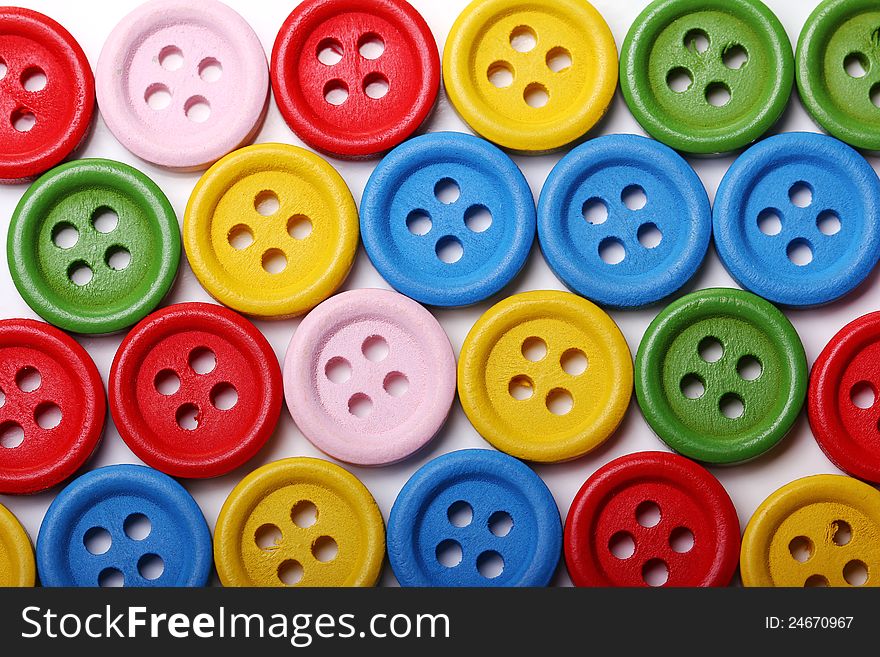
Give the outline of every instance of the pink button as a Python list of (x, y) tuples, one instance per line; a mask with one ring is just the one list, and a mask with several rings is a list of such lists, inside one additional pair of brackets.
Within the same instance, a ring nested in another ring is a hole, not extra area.
[(154, 164), (180, 170), (202, 169), (254, 138), (264, 118), (268, 99), (268, 64), (259, 39), (244, 19), (229, 7), (215, 0), (151, 0), (126, 16), (113, 31), (104, 46), (98, 62), (96, 78), (98, 103), (104, 120), (117, 139), (134, 154)]
[(336, 459), (354, 464), (375, 466), (393, 463), (408, 457), (431, 440), (446, 420), (454, 397), (456, 378), (455, 358), (448, 338), (436, 319), (421, 305), (395, 292), (369, 289), (342, 293), (322, 303), (305, 318), (291, 340), (284, 365), (284, 385), (287, 404), (298, 427), (315, 446)]

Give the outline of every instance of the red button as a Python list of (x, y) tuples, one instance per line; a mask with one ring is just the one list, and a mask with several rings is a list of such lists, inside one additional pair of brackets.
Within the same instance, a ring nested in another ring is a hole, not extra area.
[(644, 452), (621, 457), (605, 465), (589, 478), (575, 497), (566, 522), (564, 541), (566, 564), (576, 586), (660, 586), (677, 587), (724, 586), (730, 583), (738, 563), (740, 547), (740, 532), (736, 510), (723, 487), (709, 472), (684, 457), (662, 452)]
[(280, 368), (273, 350), (261, 333), (249, 322), (230, 310), (216, 305), (200, 303), (186, 303), (168, 307), (149, 316), (136, 326), (121, 344), (111, 368), (109, 389), (111, 412), (121, 436), (136, 455), (148, 465), (172, 476), (194, 478), (208, 478), (222, 475), (243, 464), (255, 455), (272, 434), (279, 417), (282, 398), (282, 384)]
[(391, 149), (413, 134), (431, 113), (438, 92), (440, 81), (440, 64), (437, 46), (429, 27), (421, 16), (404, 0), (306, 0), (293, 11), (282, 26), (274, 44), (271, 66), (273, 91), (282, 114), (290, 127), (307, 145), (330, 154), (350, 158), (368, 157)]
[(853, 476), (880, 484), (880, 366), (880, 311), (856, 319), (833, 337), (814, 364), (811, 375), (808, 397), (808, 409), (810, 425), (820, 447), (835, 465)]
[(74, 474), (93, 453), (101, 437), (106, 416), (106, 404), (103, 386), (98, 370), (85, 350), (69, 336), (48, 324), (24, 319), (0, 320), (0, 494), (29, 494), (42, 491), (63, 481)]
[(50, 18), (34, 11), (13, 7), (5, 7), (0, 10), (0, 182), (15, 182), (34, 177), (57, 165), (79, 145), (89, 129), (95, 103), (95, 88), (93, 75), (83, 50), (66, 29)]

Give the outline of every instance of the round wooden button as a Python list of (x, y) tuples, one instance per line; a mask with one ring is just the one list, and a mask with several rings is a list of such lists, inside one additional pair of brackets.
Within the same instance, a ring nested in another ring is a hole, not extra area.
[(131, 330), (117, 351), (110, 373), (109, 390), (111, 412), (121, 436), (136, 455), (148, 465), (176, 477), (206, 478), (222, 475), (247, 462), (270, 438), (279, 417), (283, 394), (280, 368), (273, 350), (261, 333), (249, 322), (226, 308), (210, 304), (184, 303), (165, 308), (149, 316)]
[(690, 153), (709, 154), (732, 151), (752, 143), (772, 127), (788, 104), (794, 80), (794, 66), (791, 44), (781, 22), (761, 0), (654, 0), (637, 18), (627, 34), (621, 53), (621, 89), (630, 111), (651, 136), (678, 150)]
[(33, 587), (35, 583), (35, 567), (34, 552), (28, 535), (17, 519), (7, 508), (0, 504), (0, 588), (13, 587)]
[(663, 441), (686, 457), (713, 464), (732, 464), (755, 458), (775, 446), (788, 432), (801, 410), (806, 394), (808, 373), (804, 348), (794, 328), (786, 317), (770, 303), (748, 292), (721, 288), (703, 290), (682, 297), (665, 308), (649, 326), (639, 347), (636, 362), (636, 392), (639, 405), (648, 423)]
[(268, 103), (269, 77), (267, 61), (259, 37), (240, 15), (224, 4), (215, 0), (184, 2), (177, 0), (150, 0), (127, 15), (113, 30), (102, 48), (96, 75), (98, 100), (103, 118), (117, 139), (135, 155), (157, 165), (179, 170), (195, 170), (205, 168), (221, 157), (253, 139), (261, 126)]
[(572, 294), (552, 291), (535, 291), (512, 296), (494, 306), (477, 321), (465, 340), (459, 360), (459, 396), (465, 413), (482, 436), (498, 449), (521, 459), (543, 462), (560, 462), (580, 457), (604, 443), (614, 432), (622, 420), (631, 398), (633, 369), (628, 345), (614, 321), (593, 303)]
[(0, 494), (29, 494), (39, 492), (58, 484), (74, 474), (90, 457), (100, 441), (106, 416), (106, 404), (103, 384), (97, 369), (86, 351), (68, 335), (44, 323), (22, 319), (0, 320), (0, 462)]
[(393, 148), (413, 134), (432, 111), (440, 86), (440, 64), (437, 46), (430, 29), (418, 12), (406, 0), (308, 0), (298, 5), (283, 24), (275, 42), (272, 55), (272, 86), (281, 112), (290, 127), (309, 145), (323, 152), (344, 157), (367, 157)]
[(427, 444), (444, 424), (455, 395), (455, 357), (448, 338), (437, 320), (421, 305), (397, 293), (378, 289), (362, 289), (342, 293), (321, 304), (303, 320), (290, 342), (284, 366), (284, 385), (288, 408), (301, 431), (312, 443), (334, 458), (359, 465), (385, 465), (402, 460)]
[(211, 535), (200, 508), (188, 492), (173, 479), (153, 469), (137, 465), (115, 465), (98, 468), (79, 477), (61, 491), (49, 507), (41, 525), (36, 547), (37, 563), (41, 584), (48, 587), (200, 587), (206, 585), (211, 572)]
[(58, 164), (78, 147), (90, 129), (95, 103), (95, 82), (89, 63), (80, 46), (67, 30), (49, 17), (31, 10), (17, 7), (3, 7), (0, 11), (0, 117), (0, 182), (14, 183), (32, 178)]
[(613, 97), (618, 80), (617, 50), (611, 30), (597, 10), (585, 0), (475, 0), (463, 11), (450, 30), (443, 54), (444, 81), (450, 101), (462, 117), (478, 134), (503, 147), (522, 152), (531, 153), (558, 149), (582, 137), (602, 118)]
[(880, 432), (880, 406), (877, 396), (880, 391), (880, 374), (876, 367), (880, 353), (880, 313), (874, 312), (859, 318), (847, 325), (837, 333), (823, 350), (812, 369), (808, 399), (810, 425), (819, 445), (835, 465), (852, 475), (876, 483), (880, 482), (880, 444), (877, 439)]
[(743, 537), (740, 567), (743, 584), (748, 587), (880, 586), (880, 493), (875, 488), (851, 478), (837, 475), (817, 475), (796, 480), (777, 490), (761, 504), (749, 522)]
[(187, 204), (183, 231), (186, 253), (192, 269), (203, 286), (218, 301), (242, 313), (265, 318), (298, 316), (310, 310), (333, 293), (344, 281), (352, 266), (359, 242), (358, 211), (350, 192), (341, 176), (322, 158), (301, 148), (280, 144), (260, 144), (235, 151), (212, 166), (198, 182)]
[(728, 585), (738, 565), (740, 546), (740, 533), (736, 509), (722, 485), (707, 471), (686, 458), (669, 453), (641, 452), (616, 459), (601, 468), (587, 480), (576, 496), (567, 516), (565, 531), (565, 556), (570, 575), (576, 586), (652, 586), (687, 587)]
[(880, 23), (880, 8), (874, 0), (823, 0), (807, 20), (800, 35), (797, 50), (797, 79), (800, 96), (808, 112), (821, 127), (837, 138), (855, 147), (880, 152), (880, 58), (878, 30)]
[(547, 486), (530, 468), (518, 460), (495, 451), (470, 449), (446, 454), (426, 463), (408, 481), (396, 499), (390, 515), (388, 531), (388, 551), (390, 563), (401, 586), (526, 587), (547, 586), (555, 572), (561, 552), (562, 530), (555, 501)]
[(337, 465), (313, 458), (289, 458), (261, 467), (243, 479), (226, 500), (220, 512), (214, 534), (214, 554), (217, 571), (223, 585), (230, 587), (279, 586), (366, 587), (375, 585), (380, 575), (385, 553), (385, 530), (382, 516), (371, 494), (357, 478)]
[(17, 289), (31, 308), (50, 323), (69, 331), (86, 334), (108, 334), (128, 328), (152, 311), (167, 294), (177, 275), (181, 248), (178, 221), (171, 204), (156, 184), (142, 173), (122, 163), (100, 159), (84, 159), (58, 166), (37, 180), (22, 197), (10, 221), (7, 248), (10, 271)]

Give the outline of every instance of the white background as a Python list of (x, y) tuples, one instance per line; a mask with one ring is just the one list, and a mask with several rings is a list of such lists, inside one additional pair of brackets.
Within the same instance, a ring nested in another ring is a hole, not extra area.
[[(838, 472), (817, 447), (803, 413), (786, 439), (771, 453), (743, 466), (711, 469), (732, 495), (743, 528), (759, 503), (779, 486), (806, 475)], [(555, 495), (563, 519), (577, 490), (592, 472), (615, 457), (637, 451), (666, 449), (644, 422), (634, 399), (621, 428), (600, 450), (571, 463), (535, 467)], [(440, 454), (457, 449), (489, 447), (470, 425), (457, 400), (447, 424), (429, 447), (404, 463), (377, 469), (349, 468), (372, 491), (386, 519), (399, 489), (419, 466)], [(106, 37), (121, 18), (140, 3), (136, 0), (21, 0), (17, 3), (47, 13), (65, 26), (79, 41), (94, 68)], [(298, 431), (285, 408), (276, 433), (257, 457), (237, 471), (213, 481), (182, 481), (198, 502), (212, 528), (225, 496), (244, 475), (261, 465), (287, 456), (302, 455), (324, 457)], [(818, 310), (786, 311), (802, 338), (810, 364), (834, 334), (849, 321), (878, 308), (877, 271), (860, 288), (844, 300)], [(146, 164), (121, 147), (99, 117), (90, 139), (77, 156), (110, 158), (126, 162), (145, 172), (164, 190), (181, 219), (189, 195), (200, 174), (177, 174)], [(225, 0), (254, 27), (268, 55), (281, 23), (296, 3), (286, 0)], [(441, 51), (451, 24), (469, 0), (410, 0), (430, 24)], [(629, 28), (648, 0), (591, 0), (612, 28), (619, 49)], [(44, 512), (60, 489), (29, 497), (0, 496), (0, 502), (15, 512), (35, 541)], [(525, 270), (501, 296), (537, 289), (564, 289), (545, 263), (536, 244)], [(499, 298), (465, 309), (434, 311), (457, 351), (474, 321)], [(799, 0), (764, 0), (784, 24), (793, 46), (809, 13), (818, 2)], [(137, 461), (109, 421), (102, 444), (87, 468)], [(37, 317), (20, 298), (9, 275), (3, 248), (0, 270), (0, 295), (3, 317)], [(645, 329), (660, 309), (612, 312), (634, 354)], [(608, 115), (591, 136), (613, 133), (644, 133), (627, 110), (619, 90)], [(514, 158), (527, 177), (537, 199), (547, 175), (562, 154)], [(686, 291), (715, 286), (736, 287), (711, 248), (706, 262)], [(177, 282), (166, 303), (210, 300), (183, 259)], [(109, 367), (122, 336), (79, 339), (97, 363), (106, 384)], [(256, 141), (302, 144), (286, 126), (272, 100), (266, 121)], [(690, 160), (712, 197), (733, 156)], [(387, 286), (361, 249), (344, 289)], [(354, 163), (332, 160), (358, 201), (376, 161)], [(299, 320), (258, 323), (281, 359)], [(427, 130), (469, 131), (442, 94)], [(816, 130), (795, 93), (787, 111), (773, 131)], [(5, 236), (10, 216), (26, 186), (0, 187), (0, 230)], [(570, 584), (564, 566), (560, 566), (554, 583)], [(383, 584), (395, 584), (391, 570), (386, 566)], [(880, 160), (868, 158), (877, 171)]]

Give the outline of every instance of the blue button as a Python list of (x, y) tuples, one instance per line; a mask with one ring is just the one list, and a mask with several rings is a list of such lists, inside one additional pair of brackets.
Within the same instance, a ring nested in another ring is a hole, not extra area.
[(750, 148), (735, 161), (723, 179), (717, 194), (713, 216), (716, 248), (724, 265), (741, 286), (775, 303), (790, 306), (814, 306), (832, 301), (850, 292), (868, 276), (880, 257), (880, 182), (871, 166), (854, 150), (836, 139), (815, 133), (787, 133), (772, 137)]
[(38, 572), (43, 586), (114, 586), (145, 587), (206, 586), (212, 566), (212, 550), (210, 533), (198, 505), (184, 488), (168, 476), (147, 467), (131, 465), (118, 465), (96, 469), (76, 479), (59, 494), (48, 509), (40, 529), (36, 548)]
[(508, 156), (484, 140), (465, 134), (446, 132), (420, 136), (401, 145), (382, 160), (368, 181), (361, 204), (361, 233), (367, 253), (380, 274), (398, 291), (424, 304), (447, 307), (465, 306), (479, 302), (498, 292), (518, 274), (528, 257), (535, 235), (535, 203), (523, 174)]
[(462, 450), (438, 457), (420, 468), (402, 489), (391, 511), (387, 539), (389, 560), (401, 586), (479, 587), (484, 586), (547, 586), (559, 562), (562, 538), (560, 516), (553, 497), (541, 479), (523, 463), (502, 453), (486, 450)]
[(552, 171), (542, 191), (538, 209), (538, 235), (545, 258), (558, 277), (573, 291), (601, 305), (615, 307), (640, 307), (660, 300), (681, 288), (696, 272), (704, 259), (711, 237), (711, 209), (705, 189), (693, 169), (672, 149), (656, 141), (633, 135), (611, 135), (589, 141), (566, 155)]

